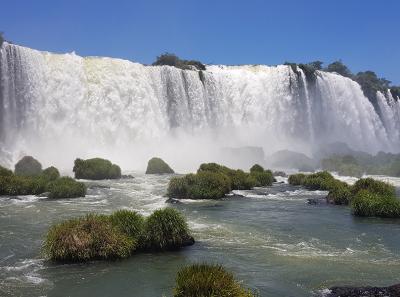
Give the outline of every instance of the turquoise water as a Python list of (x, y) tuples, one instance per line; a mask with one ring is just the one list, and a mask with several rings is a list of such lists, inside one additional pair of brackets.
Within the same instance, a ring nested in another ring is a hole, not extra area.
[(210, 262), (223, 264), (248, 286), (259, 291), (261, 296), (312, 296), (333, 285), (388, 285), (396, 283), (400, 274), (400, 220), (352, 217), (348, 208), (328, 205), (307, 205), (307, 198), (325, 197), (325, 192), (312, 192), (285, 184), (276, 184), (272, 187), (240, 192), (244, 197), (227, 198), (221, 201), (187, 201), (173, 206), (183, 212), (188, 219), (192, 232), (197, 241), (195, 245), (177, 252), (135, 255), (129, 259), (115, 262), (96, 262), (84, 264), (55, 265), (44, 260), (40, 253), (43, 236), (50, 225), (59, 221), (91, 212), (108, 213), (121, 208), (128, 208), (148, 215), (155, 209), (167, 206), (164, 196), (169, 176), (147, 176), (135, 173), (135, 179), (113, 181), (87, 182), (90, 187), (87, 197), (83, 198), (52, 201), (31, 196), (23, 196), (16, 199), (0, 197), (0, 296), (72, 296), (81, 297), (136, 296), (140, 297), (171, 296), (175, 275), (181, 266), (194, 262)]

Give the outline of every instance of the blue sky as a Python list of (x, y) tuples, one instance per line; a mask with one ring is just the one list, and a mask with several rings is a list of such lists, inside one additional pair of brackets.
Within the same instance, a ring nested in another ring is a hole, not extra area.
[(241, 1), (213, 0), (159, 1), (150, 0), (142, 1), (85, 1), (14, 0), (1, 2), (0, 30), (5, 32), (6, 37), (15, 43), (38, 49), (56, 52), (75, 52), (80, 55), (110, 56), (128, 59), (144, 63), (151, 63), (157, 55), (166, 51), (175, 53), (182, 58), (198, 59), (205, 63), (224, 64), (279, 64), (285, 61), (306, 62), (319, 59), (328, 63), (339, 58), (355, 72), (363, 70), (373, 70), (380, 75), (400, 85), (400, 20), (399, 16), (400, 4), (398, 0), (375, 1), (369, 0), (291, 0), (269, 1), (253, 0)]

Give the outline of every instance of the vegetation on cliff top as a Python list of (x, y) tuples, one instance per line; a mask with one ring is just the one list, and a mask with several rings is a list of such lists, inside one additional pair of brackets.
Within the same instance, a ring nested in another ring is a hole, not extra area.
[(157, 57), (156, 61), (151, 65), (158, 66), (160, 66), (164, 65), (171, 66), (185, 70), (194, 70), (192, 69), (201, 70), (206, 70), (206, 69), (205, 65), (198, 61), (194, 60), (185, 60), (181, 59), (174, 54), (172, 53), (165, 53)]

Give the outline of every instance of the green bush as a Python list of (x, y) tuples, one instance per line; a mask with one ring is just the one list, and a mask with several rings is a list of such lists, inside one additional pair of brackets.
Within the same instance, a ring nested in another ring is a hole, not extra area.
[(250, 173), (250, 176), (254, 178), (257, 182), (255, 186), (261, 187), (264, 186), (271, 186), (275, 179), (271, 171), (270, 170), (266, 170), (262, 172), (256, 171), (254, 171)]
[(136, 212), (127, 210), (119, 210), (110, 215), (110, 220), (112, 224), (122, 232), (127, 235), (140, 245), (144, 240), (143, 238), (144, 232), (145, 221), (143, 216)]
[(0, 176), (0, 195), (14, 196), (23, 195), (37, 195), (45, 192), (47, 181), (43, 178), (39, 176), (32, 177), (30, 176), (21, 176), (11, 175), (9, 176)]
[(306, 177), (303, 182), (303, 184), (307, 189), (312, 190), (320, 190), (327, 191), (331, 190), (334, 186), (334, 182), (335, 180), (331, 174), (329, 172), (325, 171), (321, 171), (321, 172), (314, 173), (306, 176)]
[(86, 194), (86, 186), (82, 183), (75, 180), (69, 177), (62, 177), (53, 181), (48, 184), (46, 189), (49, 193), (49, 198), (69, 198), (84, 197)]
[(353, 195), (356, 195), (359, 191), (363, 190), (367, 190), (373, 193), (374, 193), (387, 196), (395, 196), (395, 187), (385, 182), (380, 181), (370, 178), (362, 178), (357, 181), (352, 187), (352, 191)]
[(257, 172), (264, 172), (264, 168), (258, 164), (253, 165), (250, 169), (250, 173)]
[(33, 176), (40, 175), (42, 172), (42, 165), (35, 159), (31, 156), (25, 156), (15, 164), (15, 173), (16, 175), (25, 176)]
[(177, 210), (170, 208), (156, 211), (146, 219), (136, 212), (125, 210), (119, 210), (110, 215), (100, 215), (90, 214), (84, 217), (71, 219), (52, 226), (49, 230), (45, 238), (43, 245), (43, 251), (45, 256), (51, 260), (63, 262), (82, 262), (99, 259), (112, 259), (125, 258), (137, 251), (154, 250), (173, 250), (182, 247), (194, 244), (194, 239), (189, 234), (189, 229), (186, 220)]
[(135, 241), (128, 236), (121, 232), (111, 224), (110, 220), (105, 216), (91, 214), (82, 218), (72, 219), (53, 226), (49, 229), (44, 242), (43, 249), (45, 256), (54, 261), (67, 262), (83, 262), (98, 259), (115, 259), (128, 257), (135, 248)]
[(255, 295), (251, 291), (246, 289), (234, 278), (233, 274), (225, 270), (221, 265), (194, 264), (183, 268), (178, 273), (176, 279), (176, 284), (173, 293), (173, 297), (254, 297)]
[(227, 174), (230, 179), (231, 183), (231, 189), (236, 190), (249, 190), (256, 186), (258, 182), (254, 177), (247, 173), (241, 170), (233, 170)]
[(196, 174), (189, 174), (182, 177), (175, 177), (171, 179), (168, 188), (167, 192), (167, 196), (171, 198), (186, 199), (219, 199), (224, 197), (230, 190), (230, 185), (231, 181), (227, 176), (221, 173), (212, 172), (206, 171), (202, 171)]
[(164, 65), (173, 66), (184, 70), (188, 69), (192, 69), (192, 67), (193, 67), (198, 70), (206, 70), (206, 66), (199, 61), (193, 60), (185, 60), (181, 59), (174, 54), (170, 53), (165, 53), (157, 57), (157, 60), (151, 65), (159, 66)]
[(330, 203), (338, 205), (347, 205), (351, 202), (352, 198), (352, 194), (350, 188), (347, 183), (341, 182), (336, 180), (336, 181), (331, 184), (330, 190), (327, 197), (327, 201)]
[(289, 176), (288, 181), (289, 184), (296, 186), (303, 185), (304, 183), (304, 181), (307, 175), (300, 173), (296, 174), (294, 174)]
[(81, 159), (76, 159), (74, 163), (73, 171), (75, 174), (75, 178), (80, 179), (100, 180), (105, 179), (117, 179), (121, 178), (121, 171), (120, 167), (112, 163), (108, 160), (103, 159), (99, 158), (94, 158), (92, 159), (83, 160)]
[(0, 166), (0, 176), (12, 176), (13, 174), (14, 173), (10, 170), (4, 167)]
[(43, 170), (42, 175), (44, 178), (50, 181), (52, 181), (58, 179), (60, 176), (60, 174), (57, 168), (53, 166), (52, 166)]
[(400, 217), (400, 201), (394, 196), (387, 193), (383, 194), (380, 194), (376, 192), (372, 192), (368, 190), (363, 189), (358, 191), (353, 199), (351, 204), (352, 210), (354, 215), (358, 216), (373, 217), (377, 217), (396, 218)]
[(186, 221), (182, 214), (173, 208), (166, 208), (164, 209), (156, 210), (153, 214), (148, 217), (145, 224), (146, 247), (153, 250), (170, 250), (177, 249), (184, 246), (195, 243), (193, 239), (189, 234), (189, 229)]
[(146, 173), (147, 174), (173, 174), (174, 172), (166, 162), (165, 162), (160, 158), (155, 157), (151, 159), (148, 162)]

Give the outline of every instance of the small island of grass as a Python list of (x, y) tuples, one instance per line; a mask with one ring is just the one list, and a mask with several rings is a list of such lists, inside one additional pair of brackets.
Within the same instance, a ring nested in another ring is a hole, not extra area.
[(126, 258), (135, 253), (142, 251), (160, 251), (175, 250), (190, 245), (194, 244), (194, 239), (190, 236), (188, 226), (185, 218), (176, 210), (172, 208), (165, 208), (154, 212), (153, 214), (146, 218), (135, 212), (124, 210), (117, 211), (110, 215), (104, 215), (90, 214), (79, 218), (75, 218), (53, 225), (49, 230), (44, 241), (43, 248), (43, 252), (48, 259), (58, 262), (84, 262), (92, 260), (108, 260)]
[(358, 180), (355, 184), (351, 186), (344, 182), (335, 179), (330, 173), (324, 171), (309, 175), (301, 174), (296, 174), (289, 176), (288, 183), (296, 186), (300, 185), (311, 190), (319, 190), (328, 191), (327, 202), (338, 205), (350, 205), (352, 212), (355, 216), (377, 217), (400, 218), (400, 201), (396, 195), (394, 186), (387, 183), (369, 178), (363, 178)]
[(254, 187), (271, 186), (274, 180), (273, 173), (269, 170), (265, 170), (259, 165), (253, 166), (248, 174), (241, 170), (236, 170), (214, 163), (203, 163), (199, 168), (195, 174), (189, 174), (178, 177), (173, 177), (170, 181), (168, 186), (167, 195), (169, 198), (182, 199), (221, 199), (232, 190), (249, 190)]

